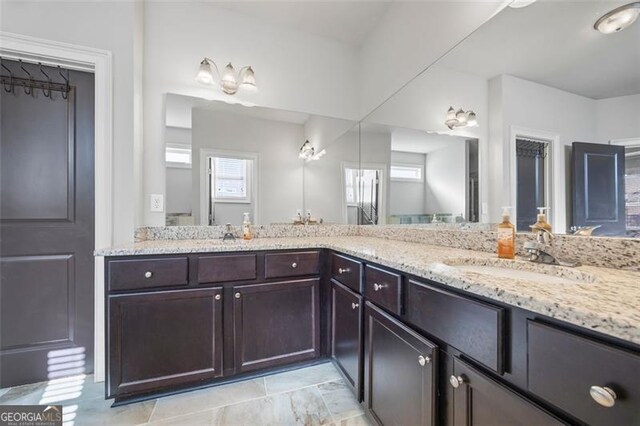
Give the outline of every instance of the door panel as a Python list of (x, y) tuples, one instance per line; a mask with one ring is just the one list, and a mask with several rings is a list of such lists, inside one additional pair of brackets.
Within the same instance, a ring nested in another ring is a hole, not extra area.
[[(41, 89), (34, 89), (34, 95), (27, 95), (22, 88), (16, 87), (13, 93), (0, 92), (0, 133), (0, 254), (2, 270), (0, 285), (1, 312), (0, 387), (11, 386), (93, 371), (94, 241), (94, 80), (93, 74), (71, 71), (69, 75), (71, 90), (65, 100), (60, 91), (52, 91), (53, 99), (44, 97)], [(63, 369), (49, 369), (49, 358), (72, 353), (83, 353), (83, 364)], [(24, 75), (17, 62), (1, 60), (16, 75)], [(62, 81), (56, 68), (42, 67), (55, 82)], [(24, 64), (25, 68), (34, 76), (42, 76), (38, 65)]]
[(332, 357), (346, 378), (348, 383), (359, 401), (361, 398), (362, 344), (362, 326), (363, 298), (346, 287), (332, 280)]
[(238, 373), (315, 358), (319, 355), (320, 328), (319, 323), (319, 279), (302, 280), (241, 286), (234, 287), (234, 330), (236, 373)]
[(592, 235), (624, 235), (626, 230), (625, 209), (625, 151), (623, 146), (574, 142), (572, 146), (573, 170), (573, 226), (588, 226), (601, 225)]

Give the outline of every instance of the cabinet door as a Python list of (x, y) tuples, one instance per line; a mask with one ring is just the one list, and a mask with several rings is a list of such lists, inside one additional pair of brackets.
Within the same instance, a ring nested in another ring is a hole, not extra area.
[(436, 423), (437, 346), (430, 342), (367, 302), (365, 310), (365, 391), (364, 399), (366, 407), (373, 418), (383, 425), (431, 425)]
[(538, 426), (551, 425), (559, 425), (563, 423), (530, 401), (510, 390), (472, 367), (458, 358), (454, 358), (454, 373), (450, 378), (450, 384), (455, 388), (453, 393), (454, 403), (453, 426), (501, 426), (534, 425)]
[(358, 400), (361, 400), (362, 341), (362, 297), (333, 280), (332, 285), (332, 356)]
[(302, 280), (241, 286), (234, 287), (234, 315), (235, 363), (236, 373), (244, 372), (315, 358), (319, 355), (320, 328), (319, 317), (319, 279)]
[(217, 287), (205, 289), (165, 291), (109, 296), (109, 321), (108, 326), (109, 354), (107, 396), (123, 396), (210, 379), (222, 375), (222, 289)]

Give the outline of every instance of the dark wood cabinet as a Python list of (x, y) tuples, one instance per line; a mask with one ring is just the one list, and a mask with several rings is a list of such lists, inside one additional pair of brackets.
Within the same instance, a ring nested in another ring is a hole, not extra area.
[(359, 401), (361, 400), (362, 343), (362, 328), (363, 298), (338, 282), (332, 281), (332, 310), (331, 321), (332, 335), (331, 354), (334, 361)]
[(240, 286), (233, 287), (233, 314), (234, 322), (233, 327), (235, 359), (235, 372), (240, 373), (315, 358), (319, 355), (320, 334), (319, 299), (319, 279), (307, 279), (301, 280)]
[(235, 254), (233, 255), (198, 256), (198, 273), (197, 275), (198, 283), (216, 283), (246, 280), (253, 280), (257, 278), (257, 254)]
[(308, 251), (306, 252), (270, 253), (265, 255), (265, 278), (277, 278), (294, 277), (308, 275), (315, 275), (319, 274), (320, 258), (318, 251)]
[(395, 319), (366, 301), (365, 314), (365, 370), (364, 403), (372, 418), (382, 425), (431, 425), (436, 423), (437, 377), (438, 354), (436, 346)]
[(110, 291), (130, 290), (147, 289), (157, 287), (180, 286), (186, 286), (188, 283), (188, 259), (185, 257), (169, 257), (158, 259), (124, 259), (109, 262), (107, 270), (109, 277), (107, 281), (109, 286)]
[(362, 263), (348, 257), (333, 253), (331, 256), (331, 278), (338, 281), (346, 286), (359, 293), (362, 292), (361, 286), (362, 278)]
[(365, 274), (364, 293), (367, 298), (376, 304), (397, 315), (400, 315), (402, 310), (402, 279), (400, 275), (369, 265), (365, 265)]
[(508, 388), (500, 384), (458, 358), (454, 358), (453, 365), (453, 374), (450, 378), (450, 385), (454, 387), (453, 396), (453, 426), (531, 426), (562, 425), (563, 423), (541, 408)]
[(163, 291), (109, 296), (107, 395), (119, 397), (193, 383), (217, 377), (222, 374), (222, 290), (218, 287), (205, 289)]

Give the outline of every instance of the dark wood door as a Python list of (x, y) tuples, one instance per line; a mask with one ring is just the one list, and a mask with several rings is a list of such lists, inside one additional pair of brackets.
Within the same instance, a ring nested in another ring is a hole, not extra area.
[(234, 332), (235, 372), (240, 373), (315, 358), (319, 355), (320, 334), (319, 297), (319, 279), (311, 279), (241, 286), (234, 287)]
[[(69, 75), (71, 90), (65, 100), (60, 91), (51, 91), (51, 97), (44, 97), (42, 89), (35, 89), (30, 96), (19, 86), (11, 93), (0, 90), (0, 265), (0, 387), (11, 386), (93, 371), (94, 241), (94, 78), (92, 74), (71, 71)], [(26, 77), (17, 62), (2, 60), (15, 76)], [(25, 68), (36, 80), (45, 78), (37, 65), (25, 64)], [(56, 359), (62, 360), (71, 355), (78, 361), (67, 369), (53, 368), (62, 365)], [(54, 81), (63, 82), (56, 68), (41, 67)]]
[(626, 230), (625, 203), (625, 149), (621, 146), (574, 142), (572, 146), (573, 178), (573, 226), (591, 226), (600, 225), (600, 229), (594, 230), (593, 235), (624, 235)]
[(192, 383), (217, 377), (222, 374), (222, 287), (203, 289), (164, 291), (109, 296), (109, 312), (108, 333), (109, 339), (107, 396), (124, 396)]
[(336, 364), (343, 374), (347, 382), (359, 401), (361, 400), (362, 343), (362, 328), (363, 298), (346, 287), (332, 280), (332, 315), (331, 319), (332, 337), (331, 353)]
[(411, 330), (367, 301), (365, 309), (365, 372), (364, 403), (371, 416), (383, 425), (431, 425), (436, 423), (437, 346)]
[(520, 425), (524, 426), (533, 425), (539, 426), (552, 425), (562, 425), (563, 423), (533, 403), (500, 384), (459, 359), (454, 357), (454, 373), (450, 380), (450, 384), (454, 387), (453, 398), (453, 426), (515, 426)]

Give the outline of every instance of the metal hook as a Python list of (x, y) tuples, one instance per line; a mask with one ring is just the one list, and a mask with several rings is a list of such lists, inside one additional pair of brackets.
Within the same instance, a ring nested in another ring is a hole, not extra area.
[(67, 70), (67, 76), (65, 77), (62, 72), (60, 65), (58, 65), (58, 72), (65, 82), (66, 87), (64, 91), (62, 91), (62, 98), (66, 100), (68, 96), (70, 90), (69, 79), (69, 70)]
[(52, 94), (51, 87), (51, 80), (47, 73), (43, 70), (42, 65), (43, 64), (39, 62), (40, 71), (47, 79), (49, 90), (47, 91), (44, 87), (42, 88), (44, 96), (47, 97), (52, 98), (51, 95)]
[(3, 68), (9, 72), (10, 80), (8, 88), (8, 90), (6, 84), (3, 84), (3, 89), (4, 87), (5, 92), (10, 93), (14, 92), (13, 91), (14, 86), (13, 83), (13, 75), (12, 71), (1, 62), (1, 57), (0, 60), (0, 64), (2, 67)]
[(29, 89), (25, 84), (24, 89), (25, 94), (30, 95), (34, 94), (33, 93), (33, 78), (26, 68), (24, 68), (23, 62), (20, 58), (19, 62), (20, 64), (20, 68), (27, 74), (30, 84)]

